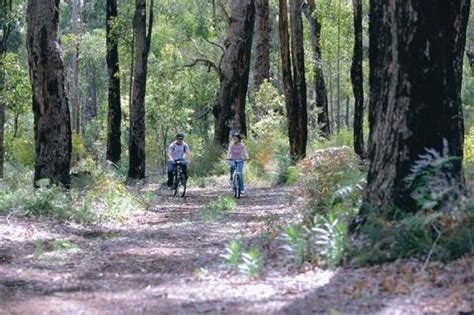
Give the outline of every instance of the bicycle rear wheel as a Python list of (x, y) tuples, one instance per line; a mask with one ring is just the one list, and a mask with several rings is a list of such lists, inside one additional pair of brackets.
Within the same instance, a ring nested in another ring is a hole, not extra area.
[(175, 196), (175, 197), (179, 195), (180, 184), (178, 175), (176, 173), (174, 177), (173, 188), (173, 196)]
[(179, 180), (179, 185), (180, 185), (182, 190), (180, 195), (181, 197), (185, 197), (186, 189), (187, 185), (187, 181), (184, 175), (185, 174), (182, 174), (180, 179)]
[(240, 185), (240, 173), (239, 175), (238, 173), (234, 175), (233, 183), (234, 197), (237, 199), (239, 199), (241, 194)]

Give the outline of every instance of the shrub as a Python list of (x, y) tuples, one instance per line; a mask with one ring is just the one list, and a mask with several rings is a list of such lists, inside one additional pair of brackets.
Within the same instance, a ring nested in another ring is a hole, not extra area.
[(244, 274), (250, 277), (255, 277), (260, 275), (263, 268), (263, 259), (258, 249), (256, 248), (252, 248), (248, 251), (243, 253), (242, 256), (242, 262), (239, 266), (239, 270)]
[(240, 241), (236, 240), (230, 240), (226, 246), (225, 251), (225, 253), (220, 255), (225, 261), (225, 263), (236, 268), (242, 261), (241, 245)]
[(232, 196), (228, 195), (223, 195), (211, 201), (205, 205), (200, 209), (200, 213), (203, 219), (210, 221), (215, 221), (218, 217), (224, 213), (233, 209), (236, 205), (236, 201)]

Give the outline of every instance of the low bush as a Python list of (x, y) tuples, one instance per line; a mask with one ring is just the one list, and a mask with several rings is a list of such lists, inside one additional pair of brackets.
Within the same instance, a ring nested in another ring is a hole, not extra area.
[(236, 201), (232, 196), (228, 195), (223, 195), (209, 202), (202, 207), (201, 206), (200, 213), (202, 218), (208, 221), (213, 221), (217, 220), (219, 216), (233, 209), (236, 205)]

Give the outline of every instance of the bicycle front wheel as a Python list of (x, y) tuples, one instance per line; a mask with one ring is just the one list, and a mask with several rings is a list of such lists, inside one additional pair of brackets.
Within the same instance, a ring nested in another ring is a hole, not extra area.
[(239, 199), (241, 194), (240, 185), (240, 174), (235, 174), (234, 177), (233, 183), (234, 197), (237, 199)]

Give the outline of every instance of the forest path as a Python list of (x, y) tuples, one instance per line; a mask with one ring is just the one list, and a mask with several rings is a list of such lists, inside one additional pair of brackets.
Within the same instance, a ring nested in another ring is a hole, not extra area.
[[(0, 267), (0, 314), (186, 314), (207, 313), (236, 314), (247, 313), (298, 314), (315, 313), (326, 314), (336, 310), (346, 314), (366, 314), (376, 312), (383, 314), (422, 313), (435, 302), (439, 304), (434, 310), (463, 310), (472, 308), (465, 290), (453, 291), (445, 273), (441, 272), (446, 282), (438, 283), (437, 287), (426, 281), (412, 288), (398, 284), (401, 270), (418, 268), (416, 262), (366, 268), (328, 270), (312, 269), (299, 272), (293, 269), (281, 254), (280, 243), (268, 236), (277, 233), (277, 226), (287, 224), (296, 213), (287, 199), (294, 199), (295, 193), (286, 188), (280, 187), (250, 189), (248, 196), (238, 200), (236, 208), (226, 213), (214, 223), (202, 219), (200, 209), (204, 204), (229, 191), (225, 184), (204, 188), (190, 187), (186, 198), (173, 198), (170, 191), (159, 189), (158, 185), (146, 184), (140, 189), (158, 192), (157, 200), (144, 213), (136, 214), (127, 222), (103, 225), (91, 229), (72, 224), (59, 224), (51, 221), (0, 217), (1, 236)], [(252, 246), (260, 248), (266, 263), (261, 278), (251, 279), (224, 265), (221, 256), (227, 242), (234, 238), (241, 239), (245, 250)], [(460, 273), (472, 278), (473, 259), (465, 259), (454, 263), (453, 268), (461, 269)], [(57, 240), (68, 240), (76, 245), (67, 250), (54, 250)]]

